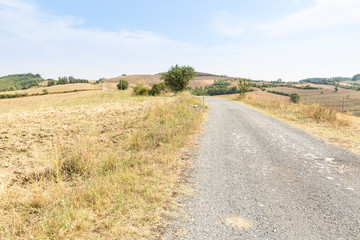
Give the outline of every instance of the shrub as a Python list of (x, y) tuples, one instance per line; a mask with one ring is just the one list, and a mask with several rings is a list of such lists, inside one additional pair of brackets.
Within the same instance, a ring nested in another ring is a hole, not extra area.
[(127, 89), (129, 85), (128, 81), (124, 79), (120, 79), (119, 83), (117, 84), (117, 88), (120, 90), (125, 90)]
[(158, 95), (161, 93), (161, 88), (160, 84), (153, 84), (153, 85), (150, 91), (149, 90), (149, 94), (153, 96)]
[(49, 94), (49, 93), (47, 89), (43, 89), (43, 94)]
[(137, 83), (135, 87), (133, 89), (135, 95), (148, 95), (150, 90), (150, 89), (144, 86), (145, 85), (141, 83)]
[(300, 96), (296, 93), (294, 93), (290, 95), (290, 98), (293, 103), (298, 103), (300, 100)]
[(289, 94), (282, 92), (278, 91), (274, 91), (268, 90), (267, 92), (280, 95), (287, 96), (291, 96)]

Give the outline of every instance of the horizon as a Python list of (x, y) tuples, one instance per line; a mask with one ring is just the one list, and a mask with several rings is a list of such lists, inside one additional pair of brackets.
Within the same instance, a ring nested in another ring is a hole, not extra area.
[(199, 72), (248, 78), (258, 80), (275, 81), (279, 78), (287, 82), (317, 77), (326, 78), (341, 76), (351, 77), (359, 73), (360, 40), (360, 2), (355, 0), (278, 0), (270, 2), (263, 0), (252, 1), (248, 0), (242, 1), (229, 0), (221, 2), (200, 0), (195, 3), (187, 0), (170, 3), (164, 0), (153, 2), (142, 0), (127, 2), (109, 1), (31, 0), (0, 0), (0, 50), (2, 54), (0, 76), (25, 73), (38, 73), (46, 79), (51, 78), (56, 79), (60, 76), (71, 76), (92, 80), (115, 77), (123, 75), (152, 74), (166, 71), (175, 64), (192, 66)]

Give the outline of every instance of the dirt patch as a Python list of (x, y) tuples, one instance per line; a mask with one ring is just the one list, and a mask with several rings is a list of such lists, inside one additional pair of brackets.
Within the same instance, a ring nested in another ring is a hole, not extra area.
[(239, 229), (240, 230), (249, 230), (255, 227), (253, 222), (243, 218), (239, 216), (234, 215), (232, 216), (227, 217), (224, 221), (225, 224), (230, 227)]

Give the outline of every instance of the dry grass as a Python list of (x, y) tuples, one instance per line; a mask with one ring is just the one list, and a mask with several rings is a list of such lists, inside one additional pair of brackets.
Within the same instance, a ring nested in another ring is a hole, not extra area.
[(94, 105), (102, 103), (106, 103), (123, 101), (127, 100), (136, 101), (141, 101), (145, 99), (144, 97), (131, 97), (133, 91), (129, 90), (121, 94), (117, 91), (90, 91), (78, 92), (55, 94), (37, 96), (25, 97), (10, 99), (0, 99), (0, 113), (31, 111), (40, 109), (57, 108), (69, 106), (88, 105)]
[[(295, 104), (288, 101), (279, 101), (271, 98), (265, 99), (263, 94), (261, 98), (259, 98), (255, 95), (250, 93), (240, 100), (241, 102), (250, 106), (264, 113), (280, 119), (293, 126), (304, 130), (317, 137), (329, 143), (349, 150), (356, 153), (360, 153), (360, 118), (351, 116), (351, 114), (344, 113), (339, 113), (336, 108), (328, 107), (318, 104), (307, 104), (303, 103)], [(227, 98), (234, 100), (238, 100), (236, 95)]]
[[(323, 85), (315, 85), (315, 84), (311, 86), (317, 87), (321, 87), (323, 89), (315, 89), (311, 90), (297, 89), (285, 87), (269, 88), (268, 90), (278, 91), (290, 94), (293, 93), (298, 93), (303, 101), (309, 104), (315, 103), (320, 104), (334, 108), (341, 111), (344, 99), (345, 100), (344, 105), (344, 111), (353, 112), (353, 114), (360, 117), (360, 91), (357, 91), (349, 89), (345, 89), (339, 88), (338, 92), (334, 91), (335, 86)], [(303, 84), (299, 86), (303, 86)]]
[[(45, 98), (47, 103), (41, 103), (34, 108), (30, 102), (24, 106), (15, 98), (10, 105), (14, 110), (1, 112), (0, 147), (0, 239), (147, 239), (157, 237), (156, 231), (164, 224), (164, 218), (169, 210), (174, 192), (179, 190), (176, 186), (185, 163), (180, 158), (181, 151), (194, 133), (198, 130), (203, 118), (203, 110), (191, 107), (195, 104), (199, 104), (199, 100), (189, 96), (180, 96), (169, 98), (155, 98), (151, 97), (135, 98), (125, 93), (97, 91), (93, 92), (58, 95), (56, 100), (52, 95), (27, 98), (35, 104)], [(0, 101), (0, 109), (4, 107)]]
[(74, 84), (56, 85), (48, 87), (43, 87), (33, 88), (25, 90), (20, 90), (5, 92), (0, 92), (0, 94), (12, 94), (17, 93), (22, 94), (26, 93), (30, 95), (38, 94), (42, 94), (44, 89), (45, 90), (46, 90), (50, 93), (62, 93), (67, 91), (68, 92), (79, 91), (100, 90), (102, 89), (101, 85), (98, 85), (86, 83), (76, 83)]

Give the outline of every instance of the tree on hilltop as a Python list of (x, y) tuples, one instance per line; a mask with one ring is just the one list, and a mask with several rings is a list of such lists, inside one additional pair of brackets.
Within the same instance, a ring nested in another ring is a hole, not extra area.
[(189, 81), (195, 77), (196, 73), (193, 67), (187, 66), (183, 66), (175, 65), (170, 68), (168, 72), (164, 73), (162, 73), (162, 75), (161, 79), (165, 81), (165, 85), (171, 89), (171, 90), (176, 92), (185, 90), (185, 89), (189, 83)]

